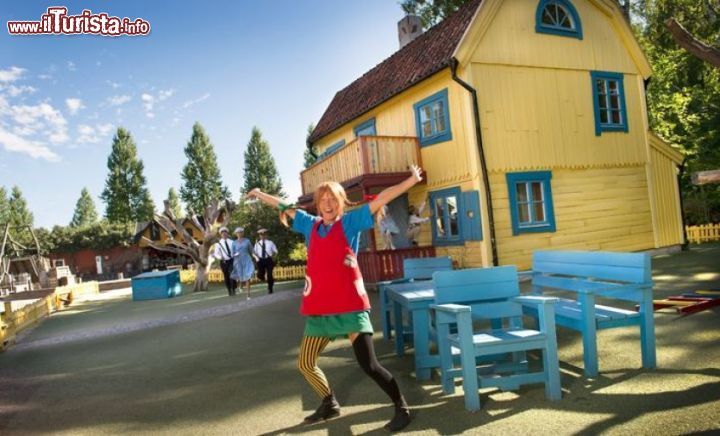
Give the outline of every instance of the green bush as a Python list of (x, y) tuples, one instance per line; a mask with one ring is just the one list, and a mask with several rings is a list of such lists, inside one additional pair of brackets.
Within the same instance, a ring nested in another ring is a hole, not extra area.
[(93, 224), (77, 228), (61, 226), (54, 226), (51, 232), (44, 229), (35, 229), (43, 251), (65, 253), (79, 251), (85, 249), (108, 249), (119, 246), (127, 247), (133, 243), (132, 239), (134, 235), (135, 225), (131, 223), (123, 224), (111, 223), (104, 220)]

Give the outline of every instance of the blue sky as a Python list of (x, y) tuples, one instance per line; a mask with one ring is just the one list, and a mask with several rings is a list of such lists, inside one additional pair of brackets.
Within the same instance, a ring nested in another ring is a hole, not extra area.
[[(204, 126), (216, 149), (223, 179), (237, 198), (243, 179), (243, 155), (253, 126), (258, 126), (270, 144), (286, 191), (294, 198), (300, 194), (299, 175), (308, 123), (317, 122), (334, 94), (398, 49), (396, 22), (404, 16), (397, 0), (277, 0), (181, 2), (177, 1), (51, 2), (21, 0), (0, 2), (0, 186), (19, 185), (35, 217), (35, 226), (68, 225), (82, 188), (87, 186), (101, 214), (105, 206), (99, 198), (107, 173), (106, 163), (116, 127), (125, 126), (134, 137), (156, 207), (161, 205), (170, 187), (180, 190), (182, 168), (186, 162), (183, 150), (196, 120)], [(149, 20), (152, 30), (148, 36), (114, 38), (91, 35), (16, 36), (7, 34), (7, 20), (38, 20), (49, 6), (67, 6), (69, 15), (80, 14), (84, 8), (114, 16)]]

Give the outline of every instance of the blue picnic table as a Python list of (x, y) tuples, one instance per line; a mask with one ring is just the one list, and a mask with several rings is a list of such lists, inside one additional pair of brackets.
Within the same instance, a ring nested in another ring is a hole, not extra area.
[(409, 323), (412, 329), (412, 338), (414, 346), (416, 378), (420, 380), (429, 380), (431, 375), (431, 369), (440, 367), (440, 355), (430, 353), (431, 331), (429, 308), (434, 303), (435, 295), (432, 281), (422, 281), (388, 286), (386, 290), (388, 300), (392, 305), (396, 331), (395, 338), (395, 351), (398, 356), (404, 356), (405, 341), (406, 335), (403, 320), (403, 312), (409, 313)]

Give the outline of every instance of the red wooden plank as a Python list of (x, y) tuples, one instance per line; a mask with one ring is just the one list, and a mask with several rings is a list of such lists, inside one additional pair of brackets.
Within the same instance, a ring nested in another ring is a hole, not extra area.
[(682, 307), (677, 309), (678, 313), (689, 314), (695, 313), (709, 309), (713, 307), (720, 306), (720, 299), (711, 299), (689, 306)]

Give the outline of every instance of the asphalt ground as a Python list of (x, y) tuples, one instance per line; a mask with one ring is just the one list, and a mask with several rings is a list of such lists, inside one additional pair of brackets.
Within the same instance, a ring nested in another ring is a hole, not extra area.
[[(393, 415), (386, 396), (357, 366), (349, 341), (339, 339), (328, 346), (320, 361), (343, 408), (340, 418), (309, 427), (298, 424), (320, 403), (295, 367), (304, 322), (298, 311), (302, 282), (279, 284), (276, 294), (266, 295), (262, 285), (254, 285), (251, 301), (241, 296), (230, 298), (219, 286), (206, 293), (192, 293), (167, 300), (131, 301), (128, 291), (112, 291), (57, 312), (21, 338), (15, 346), (0, 356), (0, 435), (43, 434), (92, 435), (115, 434), (221, 435), (290, 434), (387, 434), (382, 425)], [(525, 386), (515, 392), (480, 390), (481, 412), (465, 412), (461, 387), (454, 395), (444, 396), (436, 374), (430, 382), (417, 382), (414, 377), (412, 349), (402, 359), (395, 356), (391, 343), (382, 339), (377, 311), (373, 313), (376, 349), (380, 362), (394, 374), (413, 409), (414, 420), (406, 431), (412, 434), (600, 434), (665, 435), (720, 432), (720, 307), (684, 317), (665, 310), (655, 314), (658, 369), (641, 369), (638, 328), (603, 329), (598, 336), (600, 376), (592, 381), (582, 376), (582, 341), (578, 333), (560, 328), (558, 335), (563, 397), (561, 401), (547, 401), (541, 385)], [(692, 246), (690, 251), (653, 258), (654, 293), (659, 298), (699, 289), (720, 289), (720, 243)], [(377, 295), (372, 292), (373, 304), (377, 307)]]

